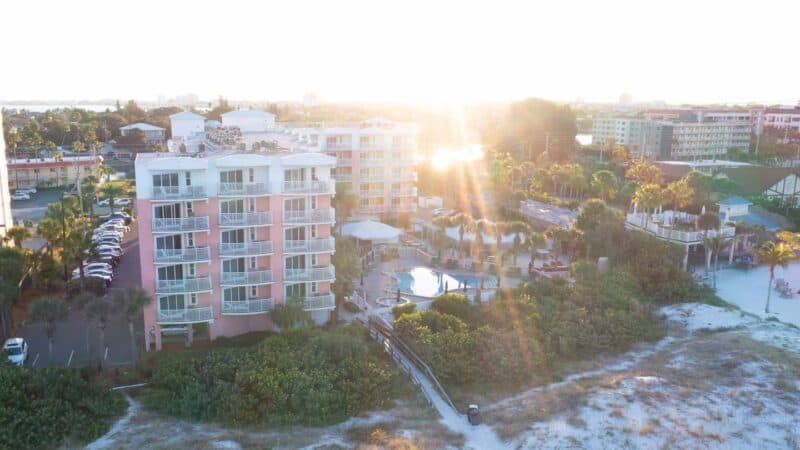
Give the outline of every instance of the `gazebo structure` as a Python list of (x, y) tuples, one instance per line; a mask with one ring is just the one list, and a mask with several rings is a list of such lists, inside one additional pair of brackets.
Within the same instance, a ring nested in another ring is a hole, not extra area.
[(347, 223), (342, 226), (341, 234), (344, 236), (351, 236), (361, 241), (367, 241), (374, 245), (379, 244), (398, 244), (402, 230), (380, 222), (371, 220), (365, 220), (363, 221)]

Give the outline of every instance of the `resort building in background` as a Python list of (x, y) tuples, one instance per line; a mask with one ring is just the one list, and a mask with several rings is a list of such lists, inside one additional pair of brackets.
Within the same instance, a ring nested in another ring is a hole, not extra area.
[(359, 198), (358, 215), (379, 218), (395, 218), (417, 212), (417, 188), (416, 155), (418, 147), (419, 128), (416, 124), (395, 122), (377, 118), (358, 123), (340, 124), (321, 124), (317, 126), (299, 126), (288, 128), (306, 148), (336, 157), (336, 168), (334, 177), (338, 183), (346, 183)]
[(143, 133), (146, 143), (149, 144), (163, 143), (166, 138), (166, 129), (153, 125), (145, 123), (135, 123), (119, 128), (120, 132), (122, 136), (127, 136), (134, 130), (138, 130)]
[(178, 139), (191, 137), (197, 135), (202, 135), (205, 131), (205, 117), (195, 113), (187, 111), (185, 111), (170, 115), (171, 133), (172, 139)]
[(87, 155), (83, 156), (64, 156), (41, 158), (20, 158), (7, 160), (8, 174), (8, 185), (13, 189), (24, 187), (60, 187), (73, 186), (85, 177), (92, 175), (97, 175), (97, 167), (102, 163), (103, 159), (100, 155)]
[(267, 112), (255, 110), (240, 109), (221, 114), (221, 125), (227, 127), (237, 127), (242, 133), (261, 132), (267, 132), (275, 129), (275, 115)]
[[(5, 145), (3, 133), (0, 133), (0, 239), (5, 236), (7, 230), (14, 225), (11, 210), (11, 203), (9, 185), (9, 174), (6, 157)], [(0, 129), (2, 129), (2, 116), (0, 116)]]
[[(269, 311), (288, 300), (297, 301), (317, 324), (325, 323), (336, 305), (331, 288), (336, 272), (330, 261), (336, 245), (331, 233), (335, 218), (331, 202), (336, 190), (331, 172), (337, 160), (327, 155), (275, 148), (243, 152), (214, 145), (201, 139), (181, 140), (185, 153), (157, 153), (139, 154), (135, 163), (142, 285), (155, 298), (144, 310), (144, 323), (147, 348), (162, 349), (162, 337), (177, 335), (191, 342), (196, 332), (207, 333), (210, 339), (272, 329)], [(190, 125), (178, 124), (179, 132), (192, 131)], [(189, 121), (191, 117), (177, 115), (180, 121)]]

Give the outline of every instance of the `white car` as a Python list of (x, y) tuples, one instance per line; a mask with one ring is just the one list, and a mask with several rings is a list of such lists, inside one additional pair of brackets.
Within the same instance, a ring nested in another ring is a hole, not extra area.
[(29, 194), (33, 194), (37, 193), (37, 189), (34, 187), (24, 187), (16, 189), (16, 192), (26, 193)]
[[(109, 279), (109, 280), (113, 279), (114, 275), (112, 271), (107, 270), (103, 269), (84, 269), (84, 276), (96, 276)], [(80, 278), (80, 271), (78, 270), (77, 272), (73, 272), (73, 278)]]
[(108, 199), (104, 199), (102, 200), (98, 200), (97, 203), (98, 206), (109, 206), (110, 202), (110, 200)]
[(115, 206), (127, 206), (132, 204), (132, 200), (129, 198), (119, 198), (114, 201)]
[[(113, 273), (113, 269), (111, 265), (107, 263), (101, 262), (94, 262), (90, 263), (85, 263), (84, 268), (85, 271), (104, 270)], [(79, 273), (80, 269), (75, 267), (72, 274)]]
[(13, 200), (29, 200), (31, 196), (27, 193), (18, 191), (13, 194), (9, 197)]
[(27, 359), (28, 355), (28, 346), (26, 342), (23, 338), (11, 338), (5, 341), (3, 348), (4, 353), (6, 353), (8, 359), (13, 365), (22, 366)]

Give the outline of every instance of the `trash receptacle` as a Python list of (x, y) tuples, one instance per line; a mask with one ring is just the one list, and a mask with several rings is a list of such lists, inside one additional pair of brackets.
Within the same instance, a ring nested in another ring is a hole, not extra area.
[(470, 404), (468, 408), (467, 414), (469, 423), (473, 425), (479, 425), (481, 422), (480, 414), (478, 406), (474, 404)]

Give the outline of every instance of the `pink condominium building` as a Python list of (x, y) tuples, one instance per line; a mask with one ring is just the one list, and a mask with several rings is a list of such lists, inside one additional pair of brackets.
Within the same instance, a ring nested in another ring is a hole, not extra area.
[(269, 311), (289, 299), (297, 299), (317, 324), (327, 321), (336, 303), (330, 287), (336, 276), (331, 260), (335, 247), (332, 231), (335, 215), (331, 202), (336, 188), (331, 172), (337, 162), (335, 158), (318, 153), (274, 151), (267, 152), (201, 151), (193, 154), (167, 153), (138, 154), (136, 161), (136, 180), (142, 285), (154, 298), (144, 310), (146, 348), (161, 349), (163, 336), (186, 335), (190, 342), (198, 329), (208, 330), (209, 337), (231, 336), (272, 328)]

